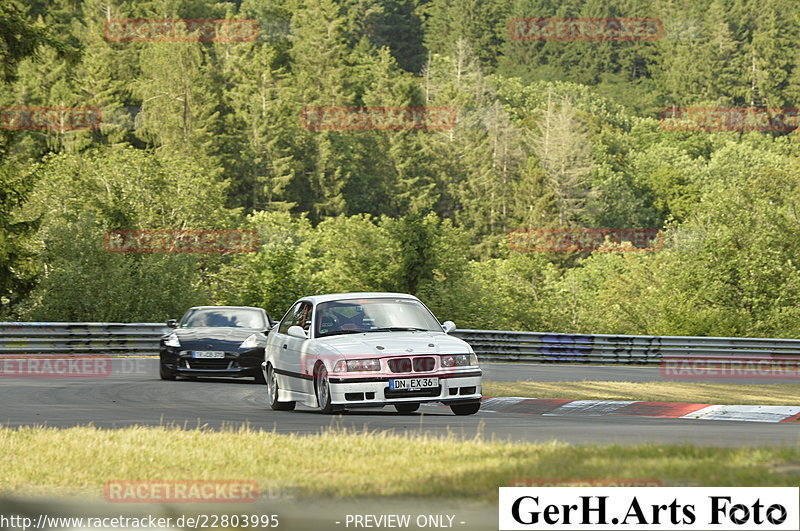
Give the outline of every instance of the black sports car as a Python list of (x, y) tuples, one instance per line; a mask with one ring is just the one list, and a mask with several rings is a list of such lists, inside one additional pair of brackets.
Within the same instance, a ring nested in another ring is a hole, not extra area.
[(223, 306), (202, 306), (190, 308), (179, 322), (173, 320), (167, 321), (167, 326), (175, 329), (160, 339), (160, 377), (165, 380), (175, 380), (177, 376), (226, 376), (237, 377), (254, 376), (257, 382), (265, 382), (260, 364), (264, 361), (265, 335), (273, 323), (264, 309), (253, 307)]

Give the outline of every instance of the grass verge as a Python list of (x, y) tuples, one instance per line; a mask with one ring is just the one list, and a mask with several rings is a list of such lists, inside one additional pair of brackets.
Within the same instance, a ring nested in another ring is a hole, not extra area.
[(683, 402), (717, 404), (758, 405), (800, 405), (800, 384), (743, 385), (691, 382), (627, 382), (605, 381), (545, 382), (499, 382), (483, 381), (483, 396), (508, 396), (586, 400), (618, 400)]
[(526, 444), (405, 434), (329, 431), (312, 435), (290, 435), (244, 429), (215, 431), (160, 427), (139, 427), (110, 430), (87, 427), (62, 429), (37, 427), (33, 428), (0, 428), (0, 495), (77, 495), (101, 499), (105, 482), (118, 480), (165, 480), (248, 479), (292, 492), (296, 496), (372, 496), (453, 498), (496, 500), (498, 486), (508, 486), (515, 479), (536, 478), (586, 479), (591, 478), (657, 478), (666, 485), (753, 486), (797, 485), (800, 481), (800, 448), (757, 447), (753, 448), (701, 448), (690, 445), (573, 446), (562, 443)]

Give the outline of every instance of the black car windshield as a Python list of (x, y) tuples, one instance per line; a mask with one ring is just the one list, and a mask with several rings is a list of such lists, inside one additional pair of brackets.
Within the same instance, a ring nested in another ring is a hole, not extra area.
[(215, 308), (213, 309), (198, 309), (190, 310), (183, 318), (180, 325), (181, 328), (215, 327), (229, 327), (242, 328), (265, 329), (266, 325), (262, 313), (257, 310), (249, 309), (221, 308)]
[(393, 298), (377, 298), (373, 299), (357, 299), (341, 300), (318, 303), (315, 322), (315, 337), (321, 337), (340, 334), (366, 332), (419, 330), (424, 331), (442, 331), (441, 325), (425, 306), (413, 299)]

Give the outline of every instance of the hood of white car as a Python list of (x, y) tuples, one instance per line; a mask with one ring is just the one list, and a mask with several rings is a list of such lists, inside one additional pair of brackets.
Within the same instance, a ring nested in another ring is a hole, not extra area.
[(371, 333), (339, 335), (318, 339), (322, 344), (330, 347), (345, 356), (351, 355), (360, 357), (364, 355), (393, 356), (402, 355), (450, 354), (469, 353), (470, 349), (468, 344), (460, 339), (443, 333), (431, 332), (369, 332)]

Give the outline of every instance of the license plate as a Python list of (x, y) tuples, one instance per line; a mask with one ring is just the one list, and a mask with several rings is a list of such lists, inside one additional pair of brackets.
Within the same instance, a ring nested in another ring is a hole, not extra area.
[(392, 379), (389, 381), (391, 390), (412, 390), (430, 388), (434, 388), (438, 386), (438, 378), (408, 378), (406, 379)]
[(211, 359), (224, 358), (225, 356), (225, 351), (193, 351), (193, 357), (197, 359), (206, 359), (213, 358)]

